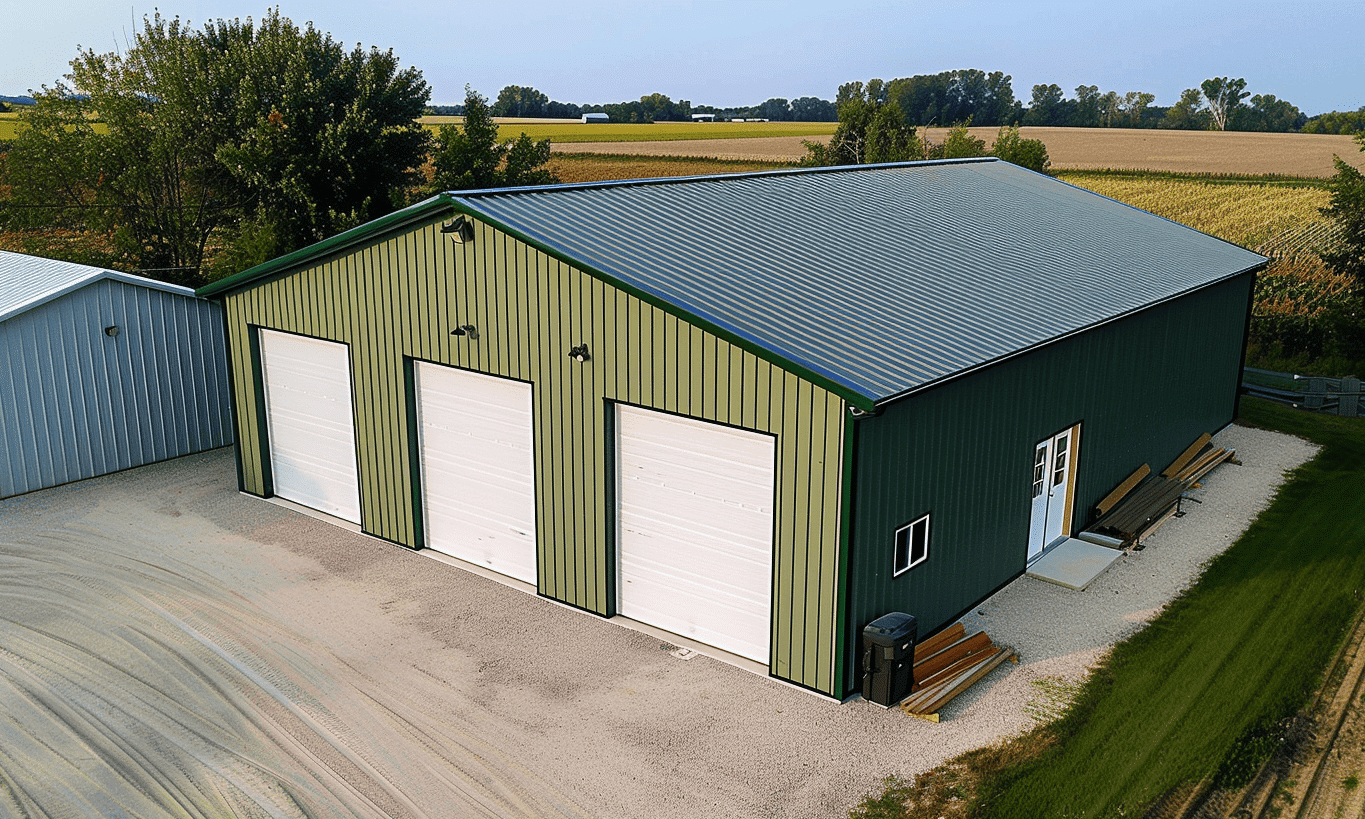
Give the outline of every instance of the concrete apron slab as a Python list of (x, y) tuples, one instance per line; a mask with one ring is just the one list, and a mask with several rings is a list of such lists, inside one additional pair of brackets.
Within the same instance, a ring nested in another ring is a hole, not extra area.
[(1111, 565), (1123, 555), (1121, 551), (1081, 540), (1069, 538), (1052, 548), (1028, 568), (1027, 575), (1075, 590), (1083, 590)]

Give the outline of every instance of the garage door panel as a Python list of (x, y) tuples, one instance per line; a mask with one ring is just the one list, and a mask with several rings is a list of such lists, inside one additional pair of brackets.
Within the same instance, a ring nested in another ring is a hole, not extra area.
[(259, 332), (274, 494), (355, 523), (361, 522), (350, 380), (349, 351), (344, 344), (263, 329)]
[(772, 437), (623, 405), (617, 412), (619, 499), (620, 612), (624, 615), (761, 662), (767, 663), (770, 639), (774, 460), (774, 443)]
[(532, 584), (536, 582), (535, 541), (535, 497), (531, 389), (526, 383), (420, 362), (415, 365), (424, 512), (426, 517), (426, 546)]

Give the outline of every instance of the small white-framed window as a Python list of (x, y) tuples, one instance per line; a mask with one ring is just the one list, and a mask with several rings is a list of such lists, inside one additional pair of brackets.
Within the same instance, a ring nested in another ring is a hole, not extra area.
[(929, 514), (922, 517), (896, 530), (894, 540), (893, 576), (899, 575), (927, 559), (929, 547)]

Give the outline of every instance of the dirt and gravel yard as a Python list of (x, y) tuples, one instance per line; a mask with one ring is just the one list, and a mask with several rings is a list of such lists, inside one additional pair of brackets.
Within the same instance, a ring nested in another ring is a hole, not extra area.
[(886, 774), (910, 775), (1031, 725), (1026, 709), (1043, 677), (1076, 677), (1112, 642), (1131, 632), (1189, 582), (1204, 560), (1229, 545), (1287, 470), (1311, 456), (1312, 447), (1288, 436), (1234, 427), (1220, 435), (1222, 445), (1236, 447), (1245, 466), (1223, 466), (1207, 478), (1200, 507), (1169, 523), (1081, 594), (1024, 577), (979, 608), (972, 622), (1020, 652), (1023, 664), (1003, 667), (947, 710), (937, 725), (859, 702), (841, 705), (703, 656), (681, 659), (653, 638), (400, 548), (237, 493), (231, 451), (222, 449), (0, 502), (0, 814), (73, 816), (648, 817), (831, 817), (841, 815)]

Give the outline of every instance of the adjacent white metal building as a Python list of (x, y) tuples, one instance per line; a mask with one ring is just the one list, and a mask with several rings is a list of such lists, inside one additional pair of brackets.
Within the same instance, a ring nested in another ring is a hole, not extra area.
[(229, 381), (224, 350), (222, 313), (219, 305), (194, 297), (193, 290), (136, 276), (82, 265), (0, 251), (0, 454), (0, 498), (226, 445), (232, 442)]

